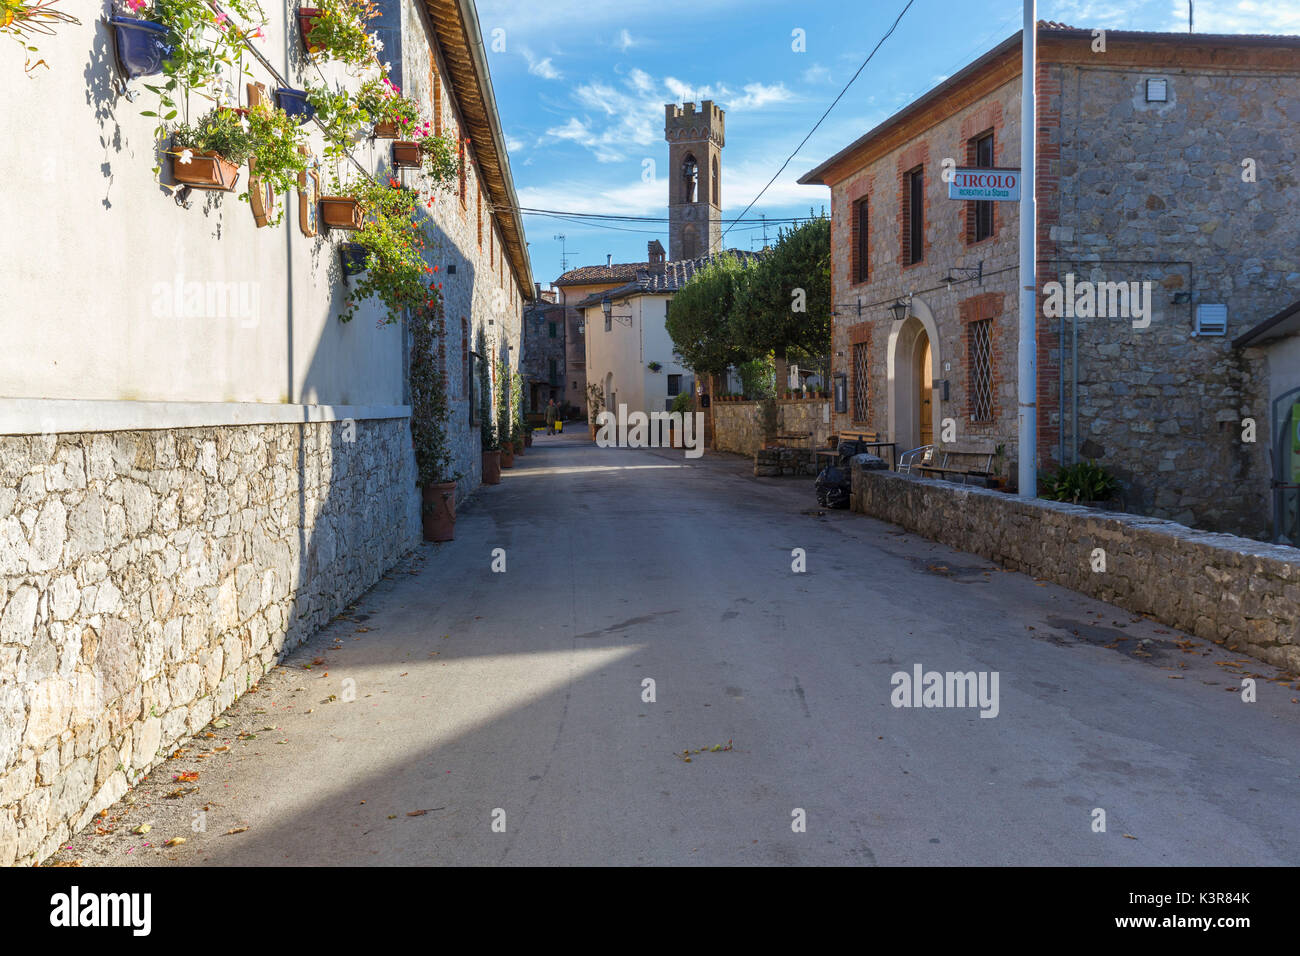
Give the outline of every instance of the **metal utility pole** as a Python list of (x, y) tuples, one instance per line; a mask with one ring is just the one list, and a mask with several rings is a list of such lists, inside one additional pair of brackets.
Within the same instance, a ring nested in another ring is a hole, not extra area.
[(1037, 497), (1036, 318), (1036, 209), (1035, 200), (1036, 130), (1036, 0), (1024, 0), (1024, 21), (1022, 49), (1021, 158), (1020, 251), (1019, 269), (1020, 303), (1018, 349), (1018, 496)]

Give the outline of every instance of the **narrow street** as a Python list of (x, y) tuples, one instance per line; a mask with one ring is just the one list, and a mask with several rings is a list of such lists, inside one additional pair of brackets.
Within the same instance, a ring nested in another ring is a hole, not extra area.
[[(539, 439), (497, 487), (484, 488), (461, 513), (455, 542), (421, 549), (169, 761), (159, 767), (54, 859), (91, 865), (496, 864), (1295, 864), (1300, 861), (1300, 763), (1294, 748), (1300, 707), (1274, 671), (1133, 615), (847, 512), (818, 512), (808, 480), (755, 479), (739, 457), (596, 448), (583, 436)], [(891, 675), (918, 665), (938, 671), (998, 671), (1001, 694), (996, 718), (982, 720), (977, 709), (891, 707)], [(1261, 673), (1258, 703), (1241, 701), (1240, 676)], [(793, 548), (807, 550), (807, 573), (791, 573)], [(1093, 808), (1105, 809), (1108, 832), (1092, 833)], [(491, 571), (493, 548), (505, 548), (507, 572)], [(792, 832), (793, 809), (806, 810), (806, 833)], [(644, 678), (654, 679), (655, 702), (642, 702)], [(505, 833), (492, 830), (495, 810), (505, 810)]]

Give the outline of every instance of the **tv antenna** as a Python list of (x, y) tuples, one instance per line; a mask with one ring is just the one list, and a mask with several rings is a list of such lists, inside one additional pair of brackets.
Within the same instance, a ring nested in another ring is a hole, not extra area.
[(565, 234), (557, 234), (552, 237), (561, 243), (562, 251), (562, 264), (561, 268), (562, 274), (568, 271), (568, 261), (565, 243), (567, 238)]

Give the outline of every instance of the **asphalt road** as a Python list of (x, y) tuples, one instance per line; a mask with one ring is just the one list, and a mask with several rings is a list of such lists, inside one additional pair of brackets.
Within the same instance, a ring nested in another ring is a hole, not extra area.
[[(1252, 865), (1300, 863), (1300, 689), (1273, 680), (1279, 672), (1124, 611), (847, 512), (818, 513), (808, 479), (753, 479), (745, 462), (722, 455), (687, 461), (679, 452), (605, 449), (570, 436), (539, 439), (498, 487), (485, 488), (461, 511), (455, 543), (423, 548), (232, 707), (223, 721), (155, 771), (97, 823), (56, 857), (93, 864), (248, 865), (339, 864), (985, 864)], [(892, 675), (922, 670), (998, 673), (997, 716), (983, 719), (974, 707), (895, 708)], [(1244, 703), (1237, 687), (1244, 675), (1259, 674), (1257, 702)], [(806, 550), (806, 573), (792, 572), (794, 548)], [(494, 548), (505, 549), (506, 572), (491, 571)], [(1105, 810), (1106, 832), (1094, 832), (1095, 809)], [(200, 772), (194, 784), (174, 780), (183, 770)], [(646, 678), (654, 680), (654, 702), (643, 701)]]

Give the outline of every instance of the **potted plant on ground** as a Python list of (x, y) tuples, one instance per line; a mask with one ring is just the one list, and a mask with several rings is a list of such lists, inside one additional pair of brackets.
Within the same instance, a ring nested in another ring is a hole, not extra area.
[(478, 402), (482, 453), (482, 471), (484, 484), (495, 485), (501, 482), (502, 452), (497, 430), (491, 421), (488, 379), (486, 375), (480, 378)]
[(587, 385), (588, 408), (588, 415), (590, 438), (595, 441), (598, 430), (598, 416), (605, 407), (604, 392), (598, 384), (592, 383)]
[(48, 66), (43, 59), (31, 63), (31, 55), (39, 52), (36, 46), (29, 45), (28, 39), (34, 34), (54, 35), (56, 23), (80, 25), (80, 21), (70, 14), (52, 7), (60, 0), (0, 0), (0, 33), (7, 33), (24, 49), (25, 71), (29, 73), (38, 66)]
[(1119, 489), (1119, 480), (1103, 467), (1092, 461), (1085, 461), (1063, 467), (1053, 476), (1040, 475), (1040, 480), (1046, 486), (1042, 497), (1094, 507), (1112, 498)]
[(333, 60), (358, 68), (377, 62), (382, 43), (366, 30), (367, 23), (381, 12), (372, 0), (317, 0), (313, 6), (298, 8), (299, 26), (307, 51), (323, 60)]
[(238, 113), (228, 110), (214, 109), (193, 124), (182, 123), (175, 126), (172, 135), (173, 176), (178, 183), (201, 189), (234, 191), (239, 174), (239, 167), (252, 155), (255, 145), (252, 135), (245, 127)]
[(448, 435), (449, 406), (446, 391), (446, 380), (435, 359), (435, 339), (444, 333), (440, 299), (434, 299), (434, 306), (420, 309), (412, 319), (412, 356), (409, 376), (411, 397), (411, 431), (422, 502), (421, 509), (423, 537), (425, 541), (441, 542), (454, 540), (456, 487), (461, 475), (452, 469), (452, 457)]

